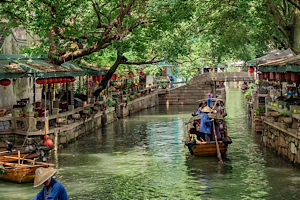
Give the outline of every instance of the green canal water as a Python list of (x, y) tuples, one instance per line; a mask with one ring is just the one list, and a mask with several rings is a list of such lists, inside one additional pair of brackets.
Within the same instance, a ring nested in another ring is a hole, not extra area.
[[(183, 146), (186, 135), (185, 121), (190, 118), (195, 106), (160, 106), (140, 112), (127, 118), (118, 120), (114, 123), (83, 137), (51, 157), (58, 171), (55, 177), (64, 184), (70, 199), (106, 199), (110, 200), (119, 199), (220, 199), (266, 199), (270, 200), (299, 199), (300, 193), (300, 170), (261, 146), (259, 142), (259, 135), (251, 134), (251, 127), (247, 118), (247, 112), (244, 107), (242, 93), (238, 90), (228, 90), (227, 95), (227, 108), (228, 116), (226, 117), (228, 132), (234, 142), (229, 148), (223, 165), (219, 165), (216, 158), (198, 158), (189, 155), (188, 149)], [(4, 182), (0, 182), (0, 199), (15, 200), (31, 199), (41, 188), (33, 188), (31, 184), (16, 184)]]

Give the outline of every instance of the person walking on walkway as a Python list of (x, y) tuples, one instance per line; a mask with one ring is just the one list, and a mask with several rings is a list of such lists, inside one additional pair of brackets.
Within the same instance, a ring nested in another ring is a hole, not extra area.
[(51, 177), (57, 172), (54, 168), (48, 167), (50, 168), (39, 167), (41, 168), (37, 168), (35, 172), (34, 187), (37, 187), (43, 184), (44, 184), (44, 186), (42, 190), (34, 197), (30, 200), (68, 200), (68, 196), (66, 191), (62, 183)]
[(205, 107), (201, 110), (202, 115), (201, 113), (201, 121), (200, 128), (199, 132), (203, 134), (205, 134), (205, 138), (206, 142), (212, 141), (211, 140), (211, 122), (215, 119), (209, 119), (208, 113), (211, 113), (212, 109), (207, 106)]

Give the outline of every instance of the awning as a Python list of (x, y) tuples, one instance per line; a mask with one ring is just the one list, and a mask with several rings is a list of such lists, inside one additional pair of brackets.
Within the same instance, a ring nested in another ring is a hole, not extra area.
[(258, 70), (262, 72), (300, 72), (300, 55), (297, 55), (297, 56), (286, 58), (276, 60), (265, 63), (264, 64), (260, 64)]
[(24, 57), (23, 55), (8, 55), (2, 54), (4, 55), (0, 55), (0, 77), (3, 78), (31, 77), (38, 78), (42, 77), (43, 78), (53, 77), (74, 76), (85, 76), (85, 71), (81, 68), (71, 61), (64, 63), (60, 66), (45, 62), (45, 57), (41, 58), (36, 56), (31, 58)]

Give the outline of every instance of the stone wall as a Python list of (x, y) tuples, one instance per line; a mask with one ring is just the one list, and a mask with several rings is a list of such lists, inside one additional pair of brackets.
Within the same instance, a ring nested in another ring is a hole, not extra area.
[(128, 104), (124, 103), (117, 106), (116, 111), (117, 117), (125, 117), (129, 115), (137, 112), (141, 110), (156, 106), (157, 105), (159, 104), (158, 95), (156, 91), (155, 93), (139, 98), (129, 102)]
[(300, 139), (299, 134), (288, 131), (288, 130), (270, 123), (265, 123), (264, 131), (263, 132), (261, 136), (261, 141), (265, 146), (270, 148), (274, 150), (278, 155), (280, 155), (285, 158), (291, 162), (296, 163), (300, 163), (300, 151), (299, 149)]
[[(78, 120), (72, 121), (69, 120), (69, 124), (66, 124), (60, 127), (57, 127), (49, 130), (49, 136), (54, 144), (54, 148), (62, 148), (77, 139), (100, 127), (105, 124), (112, 123), (116, 120), (117, 114), (120, 115), (117, 117), (124, 117), (128, 115), (139, 111), (145, 109), (158, 105), (158, 95), (155, 91), (155, 93), (136, 99), (132, 101), (125, 106), (125, 104), (118, 105), (116, 110), (115, 107), (107, 107), (104, 113), (101, 110), (87, 118), (82, 118)], [(0, 146), (5, 146), (4, 141), (8, 140), (12, 142), (16, 145), (22, 145), (25, 139), (25, 135), (11, 133), (9, 134), (2, 134), (0, 137)], [(35, 134), (31, 134), (30, 138), (35, 138), (38, 142), (43, 141), (44, 133), (39, 131)], [(123, 109), (122, 113), (119, 113), (121, 108)]]

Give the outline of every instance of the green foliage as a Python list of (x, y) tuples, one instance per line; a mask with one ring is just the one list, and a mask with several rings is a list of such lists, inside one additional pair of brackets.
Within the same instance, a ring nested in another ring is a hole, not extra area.
[(119, 103), (119, 98), (113, 98), (113, 99), (116, 103), (117, 106)]
[(106, 104), (109, 106), (107, 107), (112, 107), (113, 105), (113, 99), (111, 97), (107, 97), (106, 102)]
[(260, 114), (265, 112), (265, 106), (262, 106), (257, 109), (255, 111), (256, 114)]
[(249, 96), (251, 96), (252, 89), (249, 88), (246, 92), (245, 91), (244, 97), (246, 101), (250, 101), (248, 99)]
[(286, 112), (279, 113), (279, 115), (286, 117), (290, 116), (290, 114), (289, 113), (285, 111)]
[(253, 89), (257, 86), (253, 83), (250, 83), (248, 86), (249, 89)]

